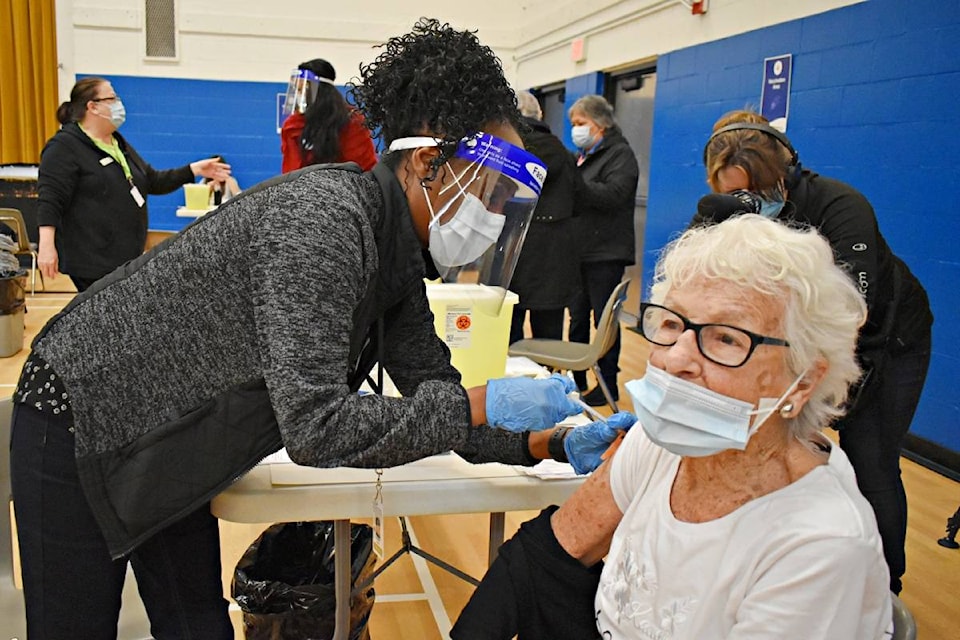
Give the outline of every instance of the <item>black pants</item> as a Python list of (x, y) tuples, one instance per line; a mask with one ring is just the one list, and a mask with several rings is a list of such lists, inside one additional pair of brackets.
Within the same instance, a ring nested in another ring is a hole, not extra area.
[[(581, 277), (582, 287), (570, 307), (569, 341), (574, 342), (589, 343), (591, 328), (597, 326), (605, 306), (611, 294), (622, 279), (624, 271), (624, 263), (617, 261), (581, 263)], [(618, 363), (620, 350), (620, 329), (618, 323), (614, 328), (617, 336), (613, 346), (599, 361), (599, 367), (603, 378), (614, 398), (618, 400), (617, 375), (619, 371)], [(587, 385), (586, 371), (574, 372), (574, 379), (581, 390), (585, 390)], [(591, 310), (593, 315), (593, 320), (591, 325)]]
[(78, 292), (82, 292), (89, 288), (90, 286), (98, 280), (98, 278), (85, 278), (70, 276), (70, 278)]
[(875, 387), (869, 391), (868, 401), (855, 408), (855, 412), (838, 423), (840, 445), (850, 460), (856, 475), (858, 486), (872, 506), (876, 516), (891, 579), (890, 588), (895, 593), (900, 593), (902, 586), (901, 580), (906, 568), (904, 547), (907, 527), (907, 502), (900, 471), (900, 453), (904, 438), (909, 429), (922, 391), (930, 359), (931, 341), (929, 335), (907, 351), (889, 355), (875, 375)]
[(499, 549), (497, 558), (461, 613), (450, 634), (452, 640), (509, 640), (516, 636), (521, 640), (599, 640), (597, 629), (594, 602), (604, 564), (600, 562), (589, 568), (583, 566), (563, 549), (553, 533), (550, 520), (557, 507), (551, 506), (541, 512), (539, 516), (522, 524), (518, 532)]
[(128, 557), (112, 560), (78, 480), (71, 420), (17, 404), (14, 410), (11, 443), (11, 476), (23, 578), (29, 640), (115, 639), (127, 562), (132, 562), (140, 594), (150, 619), (152, 635), (159, 640), (175, 639), (232, 640), (234, 636), (222, 590), (218, 523), (206, 505), (145, 542)]
[(513, 343), (524, 338), (524, 326), (525, 316), (529, 310), (532, 338), (562, 340), (564, 308), (552, 309), (529, 309), (516, 305), (513, 310), (509, 342)]

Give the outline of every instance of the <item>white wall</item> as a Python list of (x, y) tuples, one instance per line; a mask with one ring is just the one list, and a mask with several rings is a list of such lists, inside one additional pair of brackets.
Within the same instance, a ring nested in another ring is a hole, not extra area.
[[(356, 76), (359, 64), (372, 61), (379, 51), (373, 47), (393, 35), (405, 33), (420, 16), (427, 15), (448, 21), (457, 28), (470, 28), (501, 57), (508, 79), (519, 87), (539, 86), (591, 71), (610, 69), (654, 58), (657, 54), (862, 1), (856, 0), (710, 0), (706, 16), (694, 16), (677, 0), (501, 0), (428, 2), (405, 0), (362, 0), (354, 3), (328, 0), (229, 0), (178, 0), (179, 58), (171, 61), (146, 60), (143, 54), (144, 0), (57, 0), (58, 52), (61, 63), (61, 92), (69, 91), (76, 73), (184, 78), (283, 82), (296, 63), (315, 57), (326, 57), (338, 71), (338, 83)], [(586, 61), (575, 63), (570, 60), (570, 42), (580, 36), (586, 40)]]
[(452, 1), (441, 5), (389, 0), (368, 0), (353, 2), (322, 0), (283, 0), (272, 2), (261, 0), (177, 0), (179, 35), (179, 59), (174, 61), (146, 60), (143, 54), (144, 0), (57, 0), (58, 18), (73, 29), (61, 29), (57, 38), (66, 85), (69, 90), (76, 72), (160, 77), (284, 82), (298, 62), (323, 56), (335, 66), (340, 84), (357, 75), (359, 64), (372, 61), (380, 51), (373, 47), (396, 35), (407, 32), (422, 14), (448, 21), (457, 28), (477, 29), (483, 42), (494, 49), (508, 68), (519, 32), (515, 22), (500, 17), (515, 12), (511, 0), (485, 0), (479, 9), (473, 9), (473, 3)]
[[(857, 3), (863, 0), (708, 0), (706, 14), (696, 15), (678, 0), (591, 0), (528, 0), (524, 4), (520, 38), (516, 51), (516, 84), (523, 87), (540, 86), (593, 71), (608, 70), (654, 59), (660, 54)], [(578, 62), (571, 61), (571, 42), (577, 38), (584, 38), (585, 60)]]

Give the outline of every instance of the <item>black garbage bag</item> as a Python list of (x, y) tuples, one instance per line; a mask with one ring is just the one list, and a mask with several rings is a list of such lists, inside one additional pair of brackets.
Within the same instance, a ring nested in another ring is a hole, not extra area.
[(25, 295), (27, 276), (26, 271), (20, 271), (13, 275), (7, 275), (0, 278), (0, 315), (7, 315), (15, 313), (25, 306)]
[[(332, 521), (276, 523), (264, 531), (249, 547), (237, 564), (230, 592), (243, 612), (245, 636), (248, 640), (329, 640), (334, 634), (336, 601), (335, 597), (334, 528)], [(369, 525), (351, 524), (351, 587), (356, 585), (373, 574), (376, 557), (372, 552), (372, 529)], [(375, 594), (372, 584), (351, 599), (349, 640), (369, 640), (368, 620), (374, 603)]]

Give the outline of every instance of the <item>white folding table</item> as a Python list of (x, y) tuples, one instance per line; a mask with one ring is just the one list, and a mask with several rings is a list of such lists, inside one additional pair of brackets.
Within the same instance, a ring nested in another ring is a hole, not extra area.
[[(220, 519), (243, 523), (263, 523), (326, 520), (334, 520), (335, 544), (336, 640), (347, 640), (349, 633), (350, 590), (350, 519), (371, 518), (377, 477), (375, 470), (346, 468), (320, 469), (280, 463), (259, 465), (211, 501), (211, 512)], [(382, 479), (383, 516), (407, 516), (476, 513), (491, 513), (488, 557), (491, 562), (504, 536), (504, 511), (537, 510), (552, 504), (561, 504), (582, 484), (583, 477), (544, 479), (530, 475), (520, 468), (499, 464), (472, 465), (452, 452), (384, 470)]]

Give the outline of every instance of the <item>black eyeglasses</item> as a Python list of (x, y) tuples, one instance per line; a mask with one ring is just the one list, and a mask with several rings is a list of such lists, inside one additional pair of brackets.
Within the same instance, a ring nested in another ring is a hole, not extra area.
[(114, 96), (110, 96), (106, 97), (91, 99), (90, 101), (96, 102), (107, 101), (111, 101), (118, 100), (119, 96), (115, 95)]
[(711, 323), (703, 324), (694, 323), (677, 312), (657, 304), (643, 302), (640, 307), (641, 317), (640, 327), (642, 335), (651, 343), (662, 346), (673, 346), (685, 331), (691, 330), (695, 333), (699, 350), (704, 357), (717, 364), (733, 368), (739, 367), (746, 363), (757, 346), (764, 344), (768, 345), (788, 347), (789, 343), (784, 340), (760, 335), (731, 325)]

